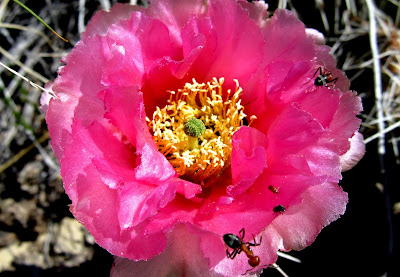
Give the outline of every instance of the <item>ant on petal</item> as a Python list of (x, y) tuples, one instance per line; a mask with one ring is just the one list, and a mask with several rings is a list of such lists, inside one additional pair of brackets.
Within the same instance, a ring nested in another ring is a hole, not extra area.
[(325, 69), (324, 70), (323, 72), (322, 67), (319, 67), (315, 72), (313, 76), (314, 77), (317, 73), (319, 70), (319, 74), (315, 80), (314, 83), (316, 86), (323, 86), (328, 87), (332, 85), (332, 86), (337, 83), (338, 77), (334, 78), (333, 77), (331, 74), (331, 72)]
[(242, 236), (240, 237), (234, 234), (225, 234), (223, 237), (225, 244), (234, 250), (230, 254), (227, 248), (227, 251), (226, 249), (227, 254), (227, 258), (234, 259), (236, 255), (241, 253), (243, 251), (246, 255), (248, 258), (248, 264), (254, 268), (248, 270), (243, 274), (241, 275), (244, 275), (249, 271), (253, 269), (260, 264), (260, 260), (258, 256), (255, 256), (253, 252), (250, 247), (251, 246), (257, 246), (261, 244), (262, 238), (261, 236), (260, 241), (261, 242), (257, 243), (254, 237), (254, 243), (252, 242), (243, 242), (243, 239), (245, 235), (245, 231), (243, 227), (238, 233)]

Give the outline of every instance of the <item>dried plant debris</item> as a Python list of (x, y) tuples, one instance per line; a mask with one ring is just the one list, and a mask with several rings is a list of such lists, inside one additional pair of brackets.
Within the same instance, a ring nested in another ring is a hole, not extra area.
[(44, 231), (40, 232), (34, 240), (28, 241), (20, 241), (13, 232), (0, 232), (0, 241), (3, 245), (7, 240), (7, 246), (0, 248), (0, 271), (9, 271), (14, 269), (14, 265), (23, 264), (23, 265), (34, 266), (45, 269), (47, 268), (64, 266), (69, 267), (76, 266), (85, 262), (93, 257), (93, 247), (94, 241), (91, 236), (82, 225), (73, 218), (65, 217), (60, 223), (50, 223), (43, 225)]

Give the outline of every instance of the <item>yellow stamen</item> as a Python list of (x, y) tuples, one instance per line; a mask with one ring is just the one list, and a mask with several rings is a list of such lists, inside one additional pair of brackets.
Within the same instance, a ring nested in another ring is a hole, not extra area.
[[(243, 113), (244, 108), (241, 104), (240, 96), (242, 90), (237, 80), (234, 80), (236, 84), (235, 92), (231, 96), (231, 90), (223, 91), (222, 87), (224, 79), (213, 78), (211, 82), (198, 84), (193, 78), (193, 83), (186, 83), (184, 87), (176, 92), (172, 91), (167, 106), (161, 109), (157, 107), (152, 120), (148, 119), (148, 124), (153, 134), (153, 138), (157, 145), (158, 149), (169, 161), (183, 179), (198, 183), (206, 182), (208, 178), (218, 176), (224, 169), (230, 165), (230, 157), (232, 149), (232, 136), (243, 124), (243, 119), (247, 116)], [(206, 130), (199, 137), (189, 136), (185, 132), (185, 124), (191, 119), (203, 122)]]

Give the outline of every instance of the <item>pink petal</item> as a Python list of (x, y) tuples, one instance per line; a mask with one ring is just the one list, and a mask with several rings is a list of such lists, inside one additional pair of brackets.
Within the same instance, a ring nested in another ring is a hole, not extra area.
[(122, 20), (128, 19), (131, 15), (133, 11), (138, 11), (143, 9), (138, 6), (134, 5), (129, 5), (117, 3), (113, 6), (109, 12), (102, 10), (96, 13), (92, 18), (87, 26), (85, 32), (81, 36), (84, 41), (88, 39), (88, 37), (97, 35), (104, 36), (108, 32), (108, 28), (112, 25)]
[(306, 32), (307, 36), (312, 38), (317, 45), (321, 45), (325, 44), (325, 38), (323, 34), (317, 30), (312, 28), (306, 28)]
[(289, 208), (281, 215), (276, 218), (267, 228), (262, 237), (271, 237), (282, 240), (284, 250), (296, 249), (294, 250), (300, 250), (311, 244), (323, 227), (336, 220), (340, 215), (344, 214), (348, 198), (346, 193), (335, 183), (327, 183), (322, 185), (310, 187), (302, 196), (303, 202), (295, 206)]
[(116, 126), (128, 139), (132, 145), (136, 147), (136, 154), (141, 158), (137, 160), (137, 165), (135, 171), (135, 176), (137, 180), (142, 180), (153, 183), (162, 182), (176, 175), (176, 172), (167, 160), (156, 148), (156, 146), (149, 132), (145, 117), (142, 97), (142, 93), (135, 88), (131, 87), (121, 88), (109, 89), (104, 92), (104, 98), (105, 106), (108, 111), (105, 116), (110, 119), (110, 122)]
[(315, 53), (314, 54), (313, 40), (305, 35), (305, 31), (304, 24), (297, 19), (295, 15), (287, 10), (277, 10), (267, 23), (263, 28), (263, 33), (268, 50), (265, 62), (267, 64), (280, 60), (287, 60), (293, 62), (303, 60), (309, 60), (313, 58)]
[(157, 213), (162, 208), (175, 198), (176, 186), (176, 182), (171, 181), (161, 184), (157, 187), (140, 182), (136, 182), (126, 183), (118, 192), (118, 202), (120, 205), (118, 216), (120, 224), (122, 230), (136, 226)]
[(330, 53), (331, 48), (327, 46), (323, 45), (319, 45), (315, 47), (316, 51), (316, 58), (317, 56), (316, 64), (322, 67), (330, 72), (334, 78), (338, 78), (337, 82), (335, 84), (335, 88), (340, 90), (342, 93), (349, 91), (350, 86), (350, 82), (344, 73), (343, 73), (338, 69), (336, 67), (336, 61), (332, 56)]
[(249, 17), (256, 21), (258, 26), (262, 28), (265, 24), (269, 16), (268, 11), (268, 4), (261, 0), (259, 1), (254, 1), (250, 3), (246, 1), (240, 1), (239, 4), (243, 6), (249, 13)]
[(110, 189), (108, 185), (104, 184), (101, 176), (94, 166), (88, 165), (84, 170), (84, 174), (80, 175), (76, 182), (76, 199), (70, 207), (71, 211), (79, 221), (84, 223), (86, 227), (94, 236), (98, 244), (106, 249), (112, 254), (137, 260), (142, 259), (149, 259), (158, 254), (165, 248), (166, 240), (162, 233), (148, 235), (143, 233), (143, 227), (139, 226), (135, 232), (121, 230), (118, 218), (118, 194), (116, 190)]
[(333, 119), (329, 127), (332, 131), (332, 135), (335, 142), (339, 148), (338, 154), (342, 155), (350, 149), (350, 143), (349, 138), (353, 137), (354, 133), (358, 130), (361, 120), (354, 116), (362, 111), (361, 98), (357, 96), (356, 92), (349, 91), (341, 96), (339, 106)]
[(170, 33), (171, 37), (177, 44), (182, 45), (181, 31), (184, 26), (192, 15), (201, 15), (206, 13), (208, 6), (208, 2), (200, 0), (191, 0), (183, 1), (177, 6), (175, 0), (164, 0), (160, 1), (154, 1), (145, 12), (147, 16), (160, 20), (167, 26)]
[[(54, 81), (53, 90), (58, 95), (59, 99), (51, 99), (49, 105), (49, 109), (46, 115), (46, 119), (52, 140), (51, 145), (58, 159), (61, 159), (63, 150), (72, 126), (73, 118), (78, 117), (83, 125), (87, 125), (96, 120), (100, 120), (103, 116), (104, 111), (103, 104), (97, 96), (100, 91), (105, 88), (99, 82), (102, 72), (102, 66), (104, 61), (101, 55), (102, 51), (101, 46), (101, 39), (97, 37), (86, 40), (86, 44), (81, 41), (74, 48), (68, 56), (63, 60), (68, 64), (59, 70), (59, 74), (63, 78), (58, 78)], [(90, 48), (92, 51), (88, 52), (86, 48)]]
[(110, 51), (109, 56), (103, 68), (101, 81), (104, 86), (134, 86), (141, 83), (142, 78), (144, 74), (144, 64), (141, 47), (142, 46), (138, 38), (131, 31), (129, 27), (129, 21), (128, 20), (121, 22), (117, 25), (113, 25), (109, 30), (107, 36), (107, 40), (109, 51)]
[(232, 145), (233, 145), (231, 161), (232, 175), (232, 185), (227, 187), (228, 196), (234, 197), (239, 194), (243, 193), (247, 189), (252, 186), (255, 181), (267, 166), (266, 147), (267, 149), (267, 139), (265, 135), (255, 129), (243, 126), (235, 133), (232, 139)]
[(357, 131), (351, 139), (350, 145), (350, 149), (344, 154), (340, 156), (340, 162), (342, 167), (342, 171), (346, 171), (350, 169), (356, 165), (361, 159), (364, 156), (365, 152), (365, 145), (363, 141), (363, 137), (361, 133), (358, 132)]
[(92, 164), (103, 171), (103, 181), (111, 188), (115, 188), (125, 181), (133, 180), (134, 176), (134, 166), (136, 159), (132, 150), (117, 139), (104, 127), (96, 123), (87, 128), (83, 127), (80, 123), (75, 123), (72, 130), (73, 134), (70, 138), (70, 142), (65, 146), (63, 158), (61, 161), (61, 173), (65, 184), (65, 189), (73, 203), (77, 200), (75, 183), (80, 174), (84, 174), (85, 167)]
[(180, 224), (175, 227), (172, 231), (167, 234), (168, 243), (165, 249), (161, 254), (148, 261), (137, 261), (137, 262), (122, 258), (116, 257), (114, 266), (111, 271), (110, 276), (114, 277), (137, 276), (161, 277), (166, 276), (199, 276), (210, 277), (225, 276), (209, 270), (208, 264), (208, 260), (204, 257), (200, 248), (199, 237), (190, 233), (184, 225)]

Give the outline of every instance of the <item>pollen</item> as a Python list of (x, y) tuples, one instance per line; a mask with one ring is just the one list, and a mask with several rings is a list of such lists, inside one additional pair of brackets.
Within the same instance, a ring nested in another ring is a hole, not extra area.
[(170, 91), (170, 97), (166, 106), (162, 108), (157, 107), (153, 115), (153, 120), (147, 119), (148, 124), (159, 151), (163, 154), (183, 179), (204, 185), (209, 179), (219, 176), (224, 169), (230, 166), (230, 160), (232, 149), (232, 136), (243, 124), (243, 120), (246, 116), (240, 97), (243, 90), (235, 79), (236, 87), (234, 92), (223, 89), (224, 78), (213, 78), (209, 83), (197, 83), (194, 78), (191, 83), (186, 83), (184, 87), (176, 92)]

